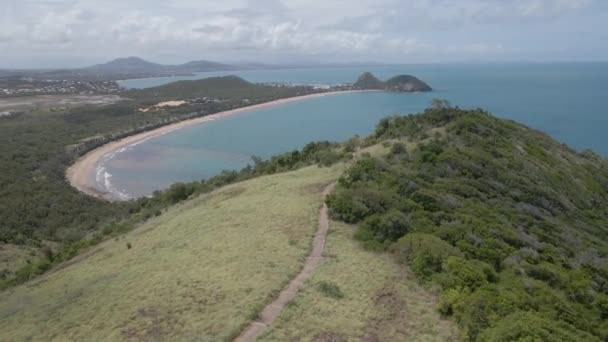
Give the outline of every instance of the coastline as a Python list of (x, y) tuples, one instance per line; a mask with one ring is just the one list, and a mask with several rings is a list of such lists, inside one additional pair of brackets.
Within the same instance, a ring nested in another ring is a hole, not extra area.
[(66, 177), (72, 187), (88, 195), (101, 199), (109, 201), (118, 201), (127, 200), (128, 198), (122, 197), (110, 191), (100, 189), (98, 185), (97, 177), (99, 163), (114, 154), (119, 150), (158, 136), (183, 128), (226, 117), (250, 111), (307, 99), (351, 93), (372, 92), (377, 92), (377, 90), (349, 90), (345, 91), (337, 91), (312, 94), (286, 98), (234, 109), (178, 122), (110, 142), (91, 151), (82, 156), (66, 170)]

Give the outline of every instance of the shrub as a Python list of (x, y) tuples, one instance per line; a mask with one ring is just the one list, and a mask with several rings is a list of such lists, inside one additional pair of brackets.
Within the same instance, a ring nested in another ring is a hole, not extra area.
[(394, 241), (406, 234), (410, 229), (410, 224), (407, 216), (399, 211), (393, 209), (384, 214), (378, 214), (368, 217), (363, 223), (361, 227), (373, 233), (373, 237), (380, 242), (389, 241)]
[(170, 203), (176, 203), (187, 199), (190, 195), (194, 193), (195, 189), (193, 185), (182, 183), (176, 183), (171, 185), (169, 189), (164, 194)]
[(342, 299), (344, 296), (343, 292), (340, 290), (339, 286), (331, 282), (323, 281), (321, 281), (318, 285), (318, 290), (326, 296), (335, 299)]
[(331, 150), (324, 150), (316, 153), (315, 158), (316, 161), (319, 165), (327, 167), (332, 165), (340, 161), (342, 157), (338, 152)]
[(417, 203), (422, 206), (425, 210), (430, 211), (437, 211), (441, 209), (440, 201), (436, 197), (435, 193), (424, 189), (421, 189), (416, 191), (412, 194), (410, 198)]
[(331, 217), (349, 223), (355, 223), (360, 221), (367, 216), (370, 212), (369, 208), (364, 204), (360, 198), (350, 195), (350, 191), (339, 190), (334, 193), (329, 195), (326, 201), (329, 208)]
[(604, 295), (598, 295), (594, 304), (594, 305), (598, 310), (600, 314), (600, 318), (604, 320), (608, 318), (608, 296)]
[(395, 142), (391, 147), (390, 153), (395, 156), (400, 155), (400, 156), (407, 155), (407, 149), (405, 144), (401, 142)]
[(373, 188), (364, 187), (366, 188), (345, 189), (341, 189), (328, 196), (327, 203), (330, 210), (330, 213), (333, 218), (342, 220), (348, 223), (357, 223), (371, 215), (383, 213), (392, 206), (394, 200), (390, 194)]
[(494, 341), (498, 342), (505, 341), (562, 341), (567, 342), (590, 341), (599, 341), (599, 339), (588, 333), (577, 329), (571, 325), (561, 321), (557, 321), (545, 318), (537, 313), (518, 311), (508, 315), (502, 319), (493, 327), (483, 332), (477, 340), (482, 341)]
[(448, 256), (442, 264), (442, 272), (437, 279), (444, 289), (452, 288), (474, 290), (482, 285), (487, 283), (487, 277), (481, 267), (461, 257), (453, 256)]
[(433, 235), (421, 233), (409, 233), (398, 240), (396, 244), (391, 248), (398, 261), (409, 264), (413, 272), (425, 279), (429, 279), (435, 273), (441, 272), (443, 263), (446, 258), (451, 255), (458, 255), (460, 254), (453, 246)]

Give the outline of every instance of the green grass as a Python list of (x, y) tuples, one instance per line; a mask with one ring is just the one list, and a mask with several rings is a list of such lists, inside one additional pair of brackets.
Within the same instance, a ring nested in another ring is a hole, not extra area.
[(33, 281), (0, 293), (0, 340), (90, 340), (227, 340), (238, 334), (241, 329), (299, 270), (309, 250), (311, 239), (317, 226), (317, 214), (323, 187), (338, 177), (344, 166), (338, 165), (331, 168), (308, 167), (297, 171), (258, 178), (226, 187), (173, 208), (118, 239), (105, 242), (56, 270)]
[(390, 255), (366, 251), (351, 237), (355, 228), (332, 220), (325, 252), (325, 259), (293, 302), (288, 305), (272, 327), (260, 340), (265, 341), (300, 341), (319, 340), (326, 341), (359, 340), (366, 338), (371, 341), (444, 341), (457, 338), (457, 331), (453, 322), (442, 320), (436, 310), (437, 297), (430, 291), (421, 287), (413, 276), (402, 266), (397, 264)]

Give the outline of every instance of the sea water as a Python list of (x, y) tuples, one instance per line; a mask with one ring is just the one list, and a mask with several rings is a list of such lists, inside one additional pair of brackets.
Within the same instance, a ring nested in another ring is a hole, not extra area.
[(427, 107), (432, 98), (445, 98), (453, 104), (466, 108), (483, 108), (501, 117), (515, 120), (545, 132), (560, 141), (580, 150), (588, 148), (608, 156), (608, 112), (606, 108), (608, 97), (608, 63), (556, 63), (552, 64), (419, 65), (261, 70), (203, 73), (190, 77), (171, 77), (120, 81), (123, 86), (140, 88), (159, 85), (182, 79), (192, 79), (231, 74), (235, 74), (252, 82), (281, 82), (332, 85), (353, 82), (363, 71), (370, 71), (382, 79), (401, 74), (412, 74), (427, 82), (434, 88), (434, 92), (409, 94), (391, 93), (354, 93), (315, 98), (255, 110), (181, 129), (146, 141), (115, 154), (102, 163), (104, 175), (99, 185), (131, 197), (143, 196), (164, 188), (175, 182), (205, 179), (228, 169), (239, 169), (250, 163), (253, 155), (266, 158), (279, 153), (299, 148), (310, 141), (321, 140), (342, 141), (356, 134), (365, 135), (371, 133), (379, 119), (388, 115), (417, 113)]

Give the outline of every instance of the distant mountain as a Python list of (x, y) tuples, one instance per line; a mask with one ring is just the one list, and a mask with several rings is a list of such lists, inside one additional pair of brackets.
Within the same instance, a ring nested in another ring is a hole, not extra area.
[(180, 70), (188, 72), (199, 72), (210, 71), (229, 70), (233, 70), (240, 69), (240, 67), (211, 61), (204, 60), (194, 61), (188, 62), (180, 65), (170, 66), (176, 70)]
[(170, 76), (187, 76), (197, 72), (228, 70), (233, 70), (242, 69), (242, 67), (203, 60), (193, 61), (177, 65), (165, 65), (147, 61), (138, 57), (129, 57), (125, 58), (119, 58), (105, 63), (83, 68), (71, 69), (45, 70), (0, 70), (0, 77), (5, 78), (30, 77), (35, 79), (64, 80), (115, 80), (135, 78), (157, 77)]
[(421, 80), (411, 75), (398, 75), (384, 82), (380, 80), (372, 74), (368, 72), (364, 72), (357, 80), (354, 84), (354, 88), (364, 90), (382, 90), (400, 92), (423, 92), (433, 90), (430, 86)]
[(85, 70), (90, 70), (99, 72), (116, 73), (129, 73), (152, 72), (165, 72), (169, 67), (160, 64), (149, 62), (137, 57), (128, 57), (126, 58), (119, 58), (103, 64), (99, 64), (82, 69)]
[(101, 72), (112, 74), (151, 74), (159, 76), (170, 75), (186, 75), (197, 72), (215, 71), (224, 70), (235, 70), (237, 67), (230, 65), (204, 60), (193, 61), (177, 65), (166, 65), (150, 62), (137, 57), (128, 57), (113, 60), (109, 62), (82, 69), (86, 71)]

